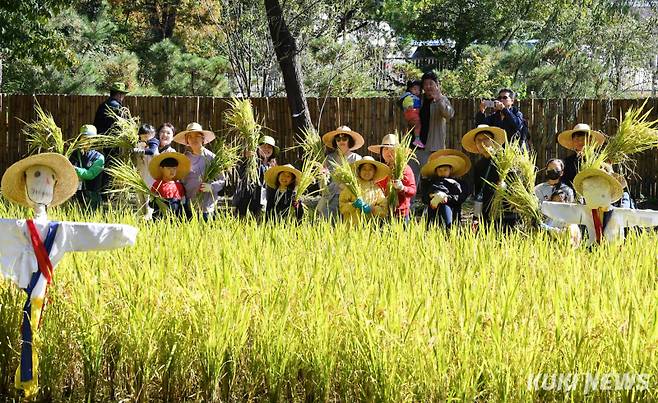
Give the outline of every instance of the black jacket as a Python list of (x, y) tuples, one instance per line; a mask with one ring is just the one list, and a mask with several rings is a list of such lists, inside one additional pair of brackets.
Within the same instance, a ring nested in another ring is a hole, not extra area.
[(297, 220), (301, 220), (303, 213), (303, 207), (300, 202), (296, 207), (292, 205), (296, 193), (293, 189), (289, 189), (277, 199), (277, 190), (267, 186), (267, 195), (266, 220), (270, 220), (285, 219), (289, 214), (293, 214)]
[(430, 195), (440, 191), (446, 193), (448, 196), (448, 200), (446, 204), (453, 209), (453, 211), (460, 209), (462, 204), (465, 199), (462, 196), (462, 188), (458, 181), (452, 178), (434, 177), (427, 180), (426, 185), (422, 187), (423, 191), (423, 202), (428, 205), (428, 221), (432, 221), (436, 219), (437, 209), (432, 209), (430, 205), (431, 198)]
[(492, 200), (495, 194), (495, 188), (490, 184), (497, 184), (500, 179), (499, 174), (495, 165), (491, 159), (482, 158), (473, 165), (473, 196), (476, 201), (480, 195), (482, 197), (483, 207), (483, 218), (488, 219)]
[(581, 160), (578, 155), (574, 153), (564, 159), (564, 174), (561, 181), (574, 190), (573, 181), (578, 172), (579, 172)]
[(477, 113), (475, 118), (478, 125), (483, 124), (504, 129), (506, 132), (508, 141), (516, 139), (520, 141), (523, 146), (529, 147), (529, 133), (523, 115), (515, 106), (509, 109), (505, 108), (488, 116), (481, 112)]
[(243, 160), (237, 167), (237, 175), (238, 179), (232, 200), (232, 204), (236, 209), (239, 216), (245, 216), (249, 212), (255, 215), (259, 214), (262, 210), (261, 199), (261, 192), (265, 191), (264, 176), (265, 173), (269, 167), (266, 163), (264, 163), (259, 159), (258, 173), (259, 175), (257, 185), (252, 187), (248, 186), (246, 178), (246, 164)]
[(101, 104), (98, 108), (96, 112), (93, 124), (96, 128), (99, 135), (103, 134), (107, 134), (107, 131), (112, 127), (115, 122), (115, 120), (109, 113), (110, 110), (121, 117), (121, 109), (123, 106), (119, 101), (113, 98), (109, 98)]

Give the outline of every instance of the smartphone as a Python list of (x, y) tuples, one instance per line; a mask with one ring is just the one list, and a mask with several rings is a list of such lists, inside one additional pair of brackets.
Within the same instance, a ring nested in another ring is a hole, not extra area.
[(483, 100), (485, 108), (493, 108), (494, 106), (494, 100)]

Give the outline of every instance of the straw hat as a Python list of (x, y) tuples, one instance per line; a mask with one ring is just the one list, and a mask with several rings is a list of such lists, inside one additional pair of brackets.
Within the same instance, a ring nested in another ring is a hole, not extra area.
[(370, 164), (375, 166), (376, 170), (375, 175), (372, 180), (375, 182), (379, 181), (390, 175), (391, 171), (387, 165), (375, 160), (372, 156), (366, 156), (361, 159), (351, 164), (354, 171), (358, 174), (359, 167), (364, 164)]
[(449, 155), (456, 156), (460, 158), (464, 161), (464, 165), (465, 172), (459, 175), (455, 172), (453, 167), (453, 176), (457, 177), (462, 176), (468, 172), (471, 168), (472, 164), (470, 158), (464, 153), (458, 150), (452, 149), (445, 149), (439, 150), (434, 152), (429, 156), (428, 161), (430, 161), (441, 156), (445, 156)]
[(603, 178), (610, 184), (612, 191), (612, 198), (611, 202), (615, 202), (620, 199), (623, 195), (623, 190), (622, 185), (613, 175), (609, 174), (603, 169), (591, 168), (586, 168), (579, 172), (574, 179), (573, 185), (575, 189), (579, 194), (583, 195), (583, 181), (588, 178), (599, 177)]
[(280, 148), (275, 144), (275, 140), (273, 137), (265, 135), (266, 136), (262, 136), (259, 142), (259, 145), (266, 144), (267, 144), (273, 147), (273, 155), (271, 156), (275, 157), (277, 156), (280, 150)]
[(126, 94), (130, 93), (129, 92), (125, 83), (121, 82), (113, 82), (110, 88), (110, 92), (118, 92)]
[(602, 169), (615, 178), (621, 184), (622, 188), (623, 189), (627, 188), (628, 184), (624, 176), (618, 173), (614, 172), (612, 164), (607, 163), (603, 163), (602, 165)]
[(301, 171), (297, 170), (294, 166), (290, 164), (279, 166), (275, 166), (268, 169), (265, 173), (264, 178), (267, 185), (271, 188), (276, 189), (278, 184), (276, 184), (278, 177), (279, 173), (284, 172), (288, 172), (294, 174), (297, 183), (302, 175)]
[(381, 148), (387, 147), (388, 148), (392, 148), (396, 147), (400, 145), (399, 140), (397, 135), (393, 134), (387, 134), (382, 140), (381, 144), (368, 146), (368, 150), (374, 153), (379, 154), (381, 153)]
[(334, 149), (333, 143), (333, 139), (337, 136), (341, 134), (346, 134), (350, 136), (354, 141), (354, 145), (349, 149), (352, 151), (356, 150), (362, 147), (365, 142), (363, 137), (358, 133), (352, 130), (347, 126), (339, 126), (336, 130), (328, 132), (322, 136), (322, 140), (327, 148)]
[(507, 142), (505, 129), (484, 125), (478, 125), (477, 128), (471, 130), (464, 135), (462, 139), (462, 147), (468, 151), (472, 153), (479, 154), (475, 141), (476, 135), (482, 132), (489, 132), (493, 134), (493, 139), (497, 144), (501, 145)]
[(207, 144), (215, 139), (215, 135), (212, 131), (204, 130), (199, 123), (194, 122), (187, 125), (186, 130), (180, 132), (174, 136), (173, 141), (177, 143), (185, 145), (189, 145), (186, 139), (186, 135), (191, 133), (195, 133), (197, 132), (203, 134), (204, 138), (204, 144)]
[(187, 176), (191, 169), (191, 163), (188, 157), (183, 154), (176, 152), (165, 152), (153, 157), (149, 163), (148, 169), (150, 174), (152, 178), (156, 180), (161, 179), (160, 170), (159, 171), (160, 163), (164, 160), (170, 158), (176, 159), (178, 162), (177, 172), (174, 180), (179, 180)]
[(564, 131), (559, 134), (557, 139), (559, 144), (568, 149), (574, 150), (572, 137), (573, 133), (578, 132), (588, 132), (590, 137), (597, 143), (601, 146), (605, 141), (605, 135), (600, 132), (592, 130), (588, 124), (580, 123), (575, 125), (573, 129)]
[(81, 126), (79, 134), (81, 135), (90, 137), (97, 136), (97, 129), (94, 125), (88, 124)]
[(452, 170), (452, 176), (456, 177), (465, 175), (464, 174), (469, 171), (467, 170), (463, 159), (457, 156), (453, 155), (444, 155), (433, 159), (427, 162), (421, 169), (421, 175), (424, 177), (431, 177), (436, 176), (436, 168), (443, 165), (447, 165), (451, 166)]
[(2, 177), (1, 184), (1, 189), (4, 196), (15, 203), (31, 208), (35, 205), (27, 198), (25, 171), (29, 168), (36, 165), (43, 165), (49, 167), (55, 172), (56, 178), (56, 182), (54, 186), (53, 199), (49, 206), (53, 207), (63, 203), (76, 193), (78, 186), (78, 178), (75, 170), (72, 164), (63, 155), (56, 153), (43, 153), (30, 156), (19, 161), (10, 166), (5, 172)]

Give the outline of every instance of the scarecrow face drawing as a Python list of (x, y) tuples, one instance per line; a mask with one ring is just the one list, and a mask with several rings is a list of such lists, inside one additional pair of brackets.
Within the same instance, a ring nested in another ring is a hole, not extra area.
[(27, 297), (23, 310), (23, 319), (21, 327), (21, 360), (15, 376), (15, 387), (23, 392), (26, 398), (35, 395), (38, 390), (38, 349), (40, 342), (37, 333), (46, 302), (47, 287), (51, 284), (55, 267), (67, 252), (97, 250), (107, 250), (134, 245), (138, 230), (130, 225), (64, 222), (54, 222), (47, 219), (46, 208), (62, 204), (74, 194), (78, 186), (78, 179), (74, 168), (64, 156), (56, 153), (45, 153), (31, 156), (17, 162), (5, 171), (1, 185), (3, 195), (14, 203), (34, 209), (36, 219), (0, 219), (0, 275), (10, 280), (26, 292)]

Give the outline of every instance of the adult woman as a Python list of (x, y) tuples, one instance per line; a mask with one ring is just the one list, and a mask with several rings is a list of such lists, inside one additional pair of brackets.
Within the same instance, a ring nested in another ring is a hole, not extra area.
[[(353, 163), (361, 159), (360, 155), (353, 152), (363, 146), (364, 140), (362, 136), (345, 125), (334, 130), (323, 135), (322, 140), (326, 147), (333, 151), (328, 155), (324, 163), (324, 171), (327, 176), (330, 176), (334, 169), (334, 164), (338, 164), (345, 158), (349, 163)], [(338, 214), (339, 196), (341, 190), (339, 184), (330, 180), (325, 191), (321, 197), (316, 210), (327, 219)]]
[(170, 152), (174, 152), (176, 151), (171, 145), (174, 136), (175, 130), (174, 126), (169, 122), (163, 124), (158, 128), (157, 132), (157, 136), (159, 140), (159, 153)]
[[(416, 195), (416, 183), (414, 173), (409, 165), (405, 165), (402, 179), (396, 179), (392, 181), (392, 188), (397, 192), (398, 204), (394, 209), (393, 216), (400, 218), (407, 222), (410, 220), (410, 209), (411, 199)], [(398, 136), (394, 134), (389, 134), (383, 137), (381, 144), (369, 146), (368, 150), (379, 155), (386, 165), (392, 170), (395, 164), (395, 149), (400, 145)], [(388, 197), (389, 194), (389, 188), (388, 184), (391, 179), (390, 175), (378, 183)]]
[(279, 152), (279, 147), (276, 146), (274, 138), (270, 136), (263, 136), (255, 152), (258, 166), (258, 183), (249, 184), (247, 177), (247, 169), (246, 158), (252, 158), (254, 151), (246, 151), (245, 158), (238, 166), (237, 171), (238, 180), (232, 202), (238, 217), (244, 217), (250, 212), (255, 218), (259, 218), (266, 206), (266, 191), (264, 175), (267, 170), (277, 165), (276, 158)]
[(545, 168), (546, 174), (546, 181), (537, 185), (534, 190), (536, 196), (540, 203), (551, 200), (554, 194), (560, 190), (565, 196), (565, 202), (573, 203), (574, 199), (574, 195), (573, 190), (561, 181), (564, 174), (565, 164), (561, 159), (550, 159), (547, 163)]
[[(201, 125), (195, 122), (188, 125), (185, 131), (180, 132), (174, 137), (173, 141), (180, 144), (186, 145), (189, 149), (184, 153), (189, 159), (191, 163), (191, 168), (189, 174), (180, 181), (185, 188), (185, 193), (194, 208), (206, 219), (212, 216), (215, 208), (216, 198), (219, 192), (225, 185), (226, 180), (221, 174), (216, 178), (211, 178), (211, 182), (203, 182), (202, 180), (207, 165), (216, 155), (203, 146), (215, 139), (214, 133), (203, 129)], [(202, 193), (197, 199), (196, 195)]]

